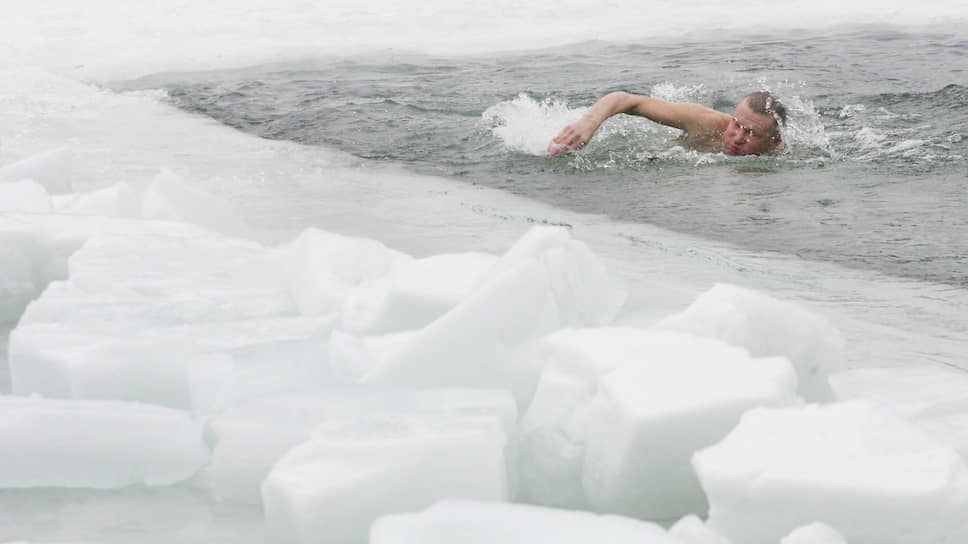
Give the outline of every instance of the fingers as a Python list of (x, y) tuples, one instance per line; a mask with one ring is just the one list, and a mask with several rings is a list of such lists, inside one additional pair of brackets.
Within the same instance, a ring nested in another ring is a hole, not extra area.
[(581, 132), (572, 125), (568, 125), (554, 138), (548, 148), (549, 155), (554, 156), (567, 153), (580, 148), (587, 142), (582, 136)]
[(552, 141), (555, 143), (564, 144), (574, 135), (575, 131), (572, 125), (567, 125)]

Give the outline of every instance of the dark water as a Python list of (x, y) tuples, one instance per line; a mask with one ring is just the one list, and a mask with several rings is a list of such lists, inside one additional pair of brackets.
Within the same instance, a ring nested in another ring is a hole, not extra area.
[[(935, 282), (968, 286), (968, 38), (948, 35), (882, 33), (786, 37), (782, 39), (669, 45), (593, 43), (578, 47), (488, 58), (433, 58), (396, 55), (318, 63), (309, 69), (213, 75), (209, 81), (169, 85), (172, 103), (259, 136), (338, 148), (365, 159), (396, 162), (418, 171), (502, 189), (567, 208), (606, 215), (621, 220), (648, 223), (757, 250), (781, 252)], [(543, 121), (586, 106), (607, 92), (619, 90), (699, 102), (730, 113), (741, 95), (765, 87), (784, 99), (793, 116), (783, 136), (789, 145), (779, 157), (735, 158), (689, 152), (675, 146), (676, 131), (623, 115), (610, 120), (581, 153), (552, 159), (535, 151), (546, 139), (535, 136)]]

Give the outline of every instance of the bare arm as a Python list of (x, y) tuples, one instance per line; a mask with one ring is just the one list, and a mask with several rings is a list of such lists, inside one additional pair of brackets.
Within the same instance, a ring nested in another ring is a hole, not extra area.
[(721, 130), (724, 122), (728, 122), (727, 115), (696, 103), (674, 103), (649, 97), (622, 92), (613, 92), (598, 100), (582, 117), (579, 121), (567, 126), (552, 141), (548, 149), (549, 154), (556, 155), (578, 149), (588, 142), (603, 122), (608, 118), (619, 113), (642, 116), (661, 124), (686, 131), (686, 133)]

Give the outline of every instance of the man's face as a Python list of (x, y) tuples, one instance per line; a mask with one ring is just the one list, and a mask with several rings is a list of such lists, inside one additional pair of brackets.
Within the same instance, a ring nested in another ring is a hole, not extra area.
[(769, 152), (775, 149), (781, 141), (779, 133), (775, 129), (775, 121), (771, 116), (755, 113), (748, 107), (745, 100), (738, 105), (726, 130), (723, 134), (723, 152), (728, 155), (757, 155)]

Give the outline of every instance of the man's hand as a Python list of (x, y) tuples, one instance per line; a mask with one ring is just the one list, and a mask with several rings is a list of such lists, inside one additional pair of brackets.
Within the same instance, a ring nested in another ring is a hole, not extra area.
[(549, 155), (554, 156), (571, 152), (582, 147), (590, 140), (602, 122), (594, 118), (586, 115), (576, 122), (567, 126), (553, 139), (548, 148)]

